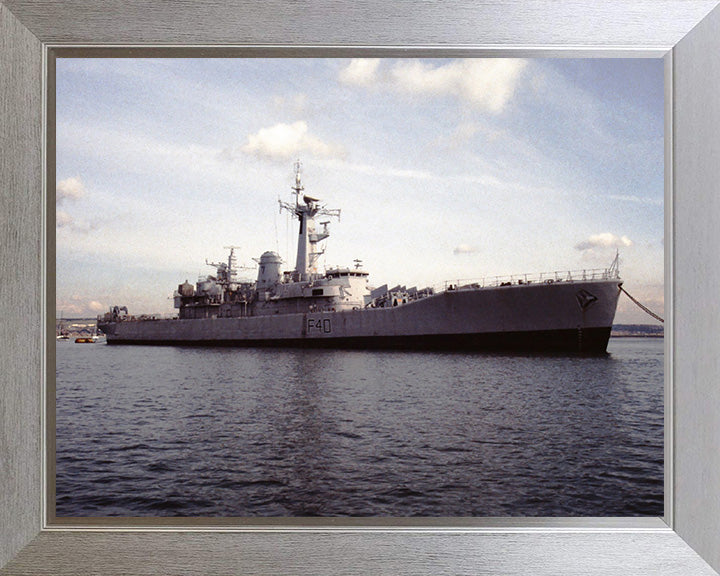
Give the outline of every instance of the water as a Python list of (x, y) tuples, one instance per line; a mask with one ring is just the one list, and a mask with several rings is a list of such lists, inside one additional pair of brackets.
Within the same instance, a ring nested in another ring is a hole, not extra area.
[(592, 357), (272, 349), (230, 349), (114, 346), (61, 342), (57, 343), (57, 483), (57, 516), (261, 516), (661, 516), (663, 512), (663, 341), (655, 338), (611, 339), (608, 356)]

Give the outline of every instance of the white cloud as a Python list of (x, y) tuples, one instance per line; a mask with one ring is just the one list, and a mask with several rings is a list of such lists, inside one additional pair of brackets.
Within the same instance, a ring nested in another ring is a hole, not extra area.
[(455, 247), (453, 251), (453, 255), (473, 254), (478, 252), (478, 249), (467, 244), (462, 243)]
[(58, 210), (56, 213), (56, 226), (59, 228), (72, 227), (73, 219), (67, 212)]
[[(66, 200), (71, 201), (75, 201), (86, 196), (87, 192), (83, 183), (80, 178), (75, 177), (71, 177), (66, 179), (58, 181), (56, 185), (56, 204), (58, 207), (64, 204)], [(89, 223), (78, 220), (65, 210), (56, 210), (56, 228), (84, 232), (90, 231), (92, 227)]]
[(419, 61), (404, 61), (397, 64), (391, 73), (399, 88), (414, 93), (437, 95), (454, 95), (479, 108), (495, 113), (501, 112), (512, 97), (527, 63), (524, 59), (469, 59), (456, 61), (436, 67)]
[(598, 248), (612, 248), (629, 247), (634, 243), (626, 236), (620, 237), (611, 233), (600, 233), (602, 234), (592, 235), (587, 239), (579, 243), (575, 247), (576, 250), (583, 251), (592, 250)]
[(79, 294), (73, 294), (72, 296), (56, 299), (56, 312), (64, 317), (80, 317), (93, 316), (99, 312), (105, 310), (105, 305), (95, 300), (88, 301), (86, 298)]
[(434, 97), (443, 96), (453, 96), (482, 110), (494, 113), (500, 113), (512, 98), (528, 62), (522, 59), (475, 59), (455, 60), (438, 65), (416, 60), (403, 60), (398, 62), (389, 70), (382, 70), (380, 59), (359, 59), (351, 61), (349, 65), (340, 71), (339, 78), (341, 82), (365, 87), (384, 86), (391, 90)]
[(378, 79), (378, 70), (381, 59), (373, 59), (362, 58), (358, 59), (352, 59), (348, 65), (340, 71), (339, 76), (340, 81), (347, 84), (362, 86), (369, 86), (375, 84)]
[(343, 155), (341, 148), (324, 142), (315, 136), (309, 133), (307, 123), (303, 121), (298, 121), (292, 124), (280, 123), (268, 128), (262, 128), (255, 134), (249, 135), (247, 142), (242, 148), (242, 152), (272, 159), (285, 160), (292, 159), (299, 154), (309, 154), (316, 157), (339, 157)]
[(79, 178), (71, 177), (57, 182), (56, 189), (56, 199), (57, 203), (60, 203), (67, 199), (74, 200), (84, 197), (86, 195), (86, 191), (82, 182)]
[(77, 232), (88, 233), (96, 227), (85, 221), (79, 221), (75, 218), (66, 212), (59, 209), (56, 213), (56, 228), (70, 230)]

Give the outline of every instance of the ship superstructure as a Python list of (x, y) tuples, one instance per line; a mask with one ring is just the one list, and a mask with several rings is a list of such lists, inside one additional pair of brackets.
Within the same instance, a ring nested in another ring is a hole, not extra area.
[(256, 280), (240, 279), (235, 246), (230, 246), (227, 261), (205, 263), (215, 268), (215, 274), (199, 279), (195, 285), (186, 281), (173, 293), (178, 315), (172, 319), (130, 316), (117, 306), (98, 319), (98, 327), (106, 334), (108, 344), (151, 344), (338, 347), (464, 349), (517, 349), (580, 352), (603, 352), (606, 348), (622, 283), (617, 266), (618, 258), (608, 269), (518, 277), (447, 284), (443, 289), (381, 286), (372, 290), (360, 259), (351, 266), (319, 270), (319, 261), (324, 252), (322, 243), (330, 236), (329, 225), (331, 218), (340, 218), (340, 209), (328, 209), (319, 199), (305, 193), (299, 163), (295, 163), (294, 202), (279, 201), (281, 211), (289, 211), (298, 221), (297, 261), (293, 270), (283, 270), (283, 261), (277, 252), (267, 250), (257, 260)]
[(340, 210), (327, 208), (316, 198), (305, 195), (300, 176), (300, 164), (295, 165), (295, 184), (292, 188), (295, 199), (293, 203), (279, 201), (280, 209), (288, 211), (297, 218), (299, 227), (296, 264), (292, 271), (282, 271), (283, 262), (279, 254), (273, 251), (264, 252), (257, 260), (257, 279), (253, 282), (239, 280), (235, 246), (231, 246), (227, 262), (205, 263), (216, 268), (216, 274), (200, 280), (195, 286), (186, 281), (174, 292), (174, 305), (179, 311), (179, 319), (228, 318), (299, 313), (311, 311), (323, 312), (332, 311), (359, 310), (367, 304), (368, 286), (368, 273), (362, 270), (358, 259), (353, 268), (333, 268), (318, 272), (318, 261), (324, 252), (320, 244), (329, 237), (328, 221), (320, 222), (321, 230), (317, 229), (316, 216), (340, 218)]

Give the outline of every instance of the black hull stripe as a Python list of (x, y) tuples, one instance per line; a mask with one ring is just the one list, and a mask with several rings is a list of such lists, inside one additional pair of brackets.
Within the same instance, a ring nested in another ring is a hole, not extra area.
[(516, 351), (582, 353), (605, 353), (610, 335), (611, 327), (578, 329), (541, 331), (403, 336), (387, 336), (327, 338), (267, 339), (252, 340), (248, 339), (230, 339), (216, 340), (124, 339), (108, 335), (107, 344), (218, 347), (287, 347), (310, 348), (360, 349), (411, 350)]

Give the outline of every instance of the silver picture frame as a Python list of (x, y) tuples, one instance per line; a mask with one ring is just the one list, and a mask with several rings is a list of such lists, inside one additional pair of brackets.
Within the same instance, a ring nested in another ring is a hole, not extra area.
[[(720, 387), (720, 340), (714, 336), (720, 313), (712, 295), (720, 269), (714, 260), (720, 234), (712, 216), (720, 213), (718, 145), (720, 120), (720, 11), (717, 0), (623, 1), (597, 6), (587, 0), (571, 3), (514, 0), (437, 2), (262, 2), (213, 0), (204, 3), (70, 0), (39, 4), (30, 0), (0, 0), (0, 111), (2, 216), (0, 268), (3, 280), (0, 387), (0, 574), (159, 574), (163, 573), (402, 574), (433, 573), (532, 574), (715, 574), (720, 567)], [(46, 246), (46, 160), (53, 155), (53, 142), (47, 138), (46, 78), (51, 51), (60, 47), (99, 50), (123, 46), (139, 52), (149, 46), (200, 53), (222, 46), (274, 55), (469, 55), (663, 57), (666, 70), (666, 301), (670, 303), (666, 331), (666, 515), (661, 519), (440, 519), (424, 522), (319, 519), (302, 525), (216, 523), (211, 526), (158, 522), (129, 525), (56, 525), (48, 515), (48, 458), (54, 435), (48, 423), (44, 376), (53, 362), (44, 345), (47, 300), (44, 279), (53, 272)]]

